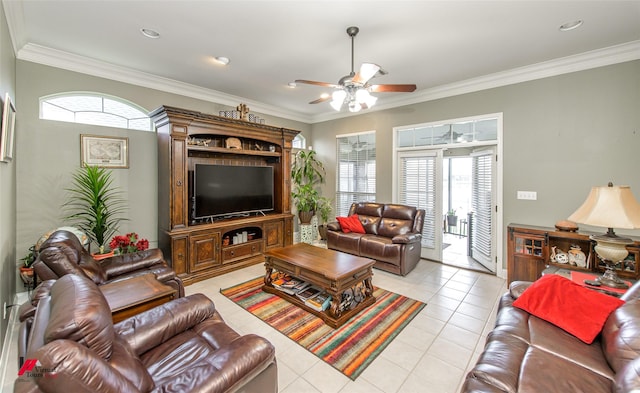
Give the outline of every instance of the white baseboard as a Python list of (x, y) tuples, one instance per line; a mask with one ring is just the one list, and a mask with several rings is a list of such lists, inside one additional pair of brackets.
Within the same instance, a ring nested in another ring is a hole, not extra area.
[(27, 292), (16, 293), (11, 310), (2, 348), (2, 353), (0, 357), (0, 391), (5, 392), (9, 392), (13, 391), (14, 382), (18, 372), (18, 347), (17, 345), (19, 325), (18, 318), (18, 306), (27, 301), (29, 297)]

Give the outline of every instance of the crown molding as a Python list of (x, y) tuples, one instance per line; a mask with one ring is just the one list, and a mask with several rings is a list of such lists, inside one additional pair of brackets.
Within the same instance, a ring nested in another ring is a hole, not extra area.
[[(418, 91), (413, 94), (408, 94), (396, 97), (357, 115), (362, 115), (373, 112), (450, 97), (539, 79), (616, 64), (640, 59), (640, 40), (631, 42), (539, 63), (479, 77)], [(316, 115), (312, 117), (313, 123), (315, 123), (353, 116), (350, 112), (334, 112)]]
[[(623, 44), (539, 63), (427, 89), (397, 97), (375, 106), (365, 112), (354, 114), (347, 112), (328, 112), (316, 115), (307, 115), (259, 102), (213, 90), (142, 72), (39, 45), (28, 43), (21, 47), (15, 56), (19, 59), (122, 82), (230, 106), (236, 106), (239, 101), (249, 105), (257, 112), (310, 124), (348, 117), (363, 115), (373, 112), (499, 87), (539, 79), (640, 59), (640, 40)], [(19, 41), (12, 36), (15, 45)]]
[(28, 61), (54, 67), (117, 81), (185, 96), (224, 105), (235, 107), (240, 101), (248, 105), (255, 111), (270, 115), (311, 124), (311, 117), (297, 112), (288, 111), (281, 108), (245, 98), (217, 91), (139, 71), (105, 62), (34, 44), (28, 43), (19, 50), (16, 57), (21, 60)]

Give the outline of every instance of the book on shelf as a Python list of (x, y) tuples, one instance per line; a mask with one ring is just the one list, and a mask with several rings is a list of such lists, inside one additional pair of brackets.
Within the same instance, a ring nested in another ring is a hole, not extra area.
[(306, 300), (305, 303), (308, 306), (318, 311), (322, 311), (326, 310), (329, 306), (332, 298), (327, 292), (322, 292)]
[(303, 301), (307, 301), (308, 299), (313, 297), (321, 293), (323, 291), (319, 288), (314, 286), (308, 286), (308, 287), (304, 289), (297, 293), (297, 296)]

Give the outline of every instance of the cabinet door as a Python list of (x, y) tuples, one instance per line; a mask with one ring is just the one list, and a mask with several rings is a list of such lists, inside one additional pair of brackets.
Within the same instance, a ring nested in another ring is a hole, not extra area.
[(170, 210), (171, 214), (171, 229), (182, 228), (186, 227), (188, 214), (187, 209), (187, 191), (186, 166), (186, 143), (184, 139), (178, 139), (172, 138), (172, 143), (171, 178), (171, 182), (170, 186), (171, 194), (170, 202), (171, 206)]
[(221, 265), (220, 252), (220, 231), (211, 231), (211, 232), (192, 234), (190, 237), (190, 264), (189, 268), (191, 273)]
[(283, 232), (283, 221), (275, 221), (273, 222), (269, 222), (264, 224), (265, 247), (267, 250), (272, 248), (283, 247), (284, 243)]
[(284, 232), (285, 230), (284, 237), (284, 246), (288, 246), (293, 244), (293, 217), (288, 217), (284, 219)]
[(187, 255), (187, 244), (188, 238), (185, 236), (178, 237), (171, 238), (171, 245), (172, 267), (176, 273), (179, 275), (187, 273), (187, 265), (186, 261)]
[(546, 237), (528, 234), (522, 234), (511, 232), (508, 244), (508, 283), (519, 280), (526, 281), (534, 281), (538, 279), (546, 266), (547, 254), (548, 247)]

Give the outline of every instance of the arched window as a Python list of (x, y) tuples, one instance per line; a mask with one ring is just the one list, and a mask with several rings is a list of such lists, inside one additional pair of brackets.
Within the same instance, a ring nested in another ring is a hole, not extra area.
[(51, 95), (40, 98), (40, 118), (43, 119), (113, 127), (149, 131), (153, 131), (152, 123), (145, 109), (121, 98), (92, 92), (71, 92)]
[(306, 148), (306, 141), (305, 137), (300, 134), (299, 134), (293, 139), (292, 144), (292, 146), (293, 148), (304, 149)]

